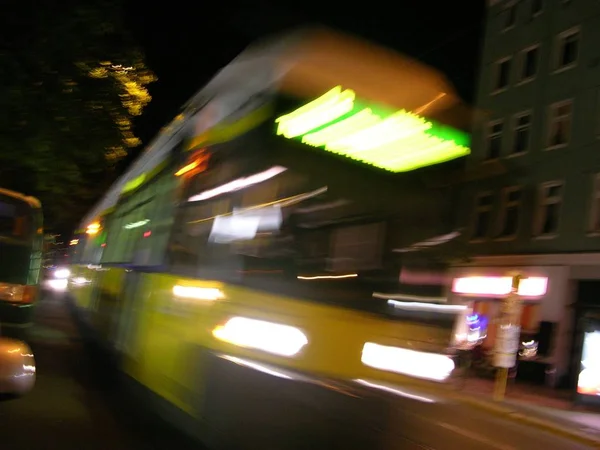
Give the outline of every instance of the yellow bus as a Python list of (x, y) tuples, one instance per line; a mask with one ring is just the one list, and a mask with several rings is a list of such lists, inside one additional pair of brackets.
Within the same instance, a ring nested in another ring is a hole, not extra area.
[[(466, 309), (428, 300), (425, 306), (397, 293), (398, 267), (386, 248), (394, 244), (393, 224), (399, 221), (418, 228), (422, 210), (435, 217), (436, 200), (413, 170), (458, 158), (469, 152), (469, 137), (446, 119), (458, 117), (462, 105), (442, 76), (412, 60), (335, 33), (310, 30), (251, 47), (220, 72), (184, 108), (82, 221), (79, 234), (73, 238), (69, 292), (85, 325), (114, 355), (127, 380), (170, 419), (203, 439), (230, 448), (288, 448), (290, 436), (329, 433), (342, 422), (348, 448), (373, 448), (374, 433), (364, 433), (364, 426), (377, 416), (362, 389), (415, 380), (437, 383), (449, 380), (456, 364), (449, 349), (456, 343), (457, 325)], [(446, 225), (435, 222), (425, 233)]]

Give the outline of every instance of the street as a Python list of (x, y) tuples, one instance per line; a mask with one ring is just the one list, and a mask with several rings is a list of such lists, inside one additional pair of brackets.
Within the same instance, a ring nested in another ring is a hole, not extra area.
[[(30, 342), (36, 357), (38, 378), (36, 388), (25, 398), (0, 402), (0, 447), (13, 450), (50, 449), (72, 450), (91, 449), (158, 449), (177, 448), (181, 450), (198, 449), (202, 447), (138, 408), (107, 381), (107, 370), (96, 365), (80, 339), (64, 298), (47, 294), (38, 306), (36, 323), (30, 333)], [(576, 450), (590, 448), (531, 427), (462, 405), (444, 397), (410, 391), (407, 387), (393, 395), (388, 392), (382, 394), (389, 402), (388, 414), (377, 430), (364, 428), (365, 433), (381, 433), (382, 448), (395, 450), (424, 448), (443, 449), (490, 449), (502, 450), (544, 448)], [(308, 420), (315, 432), (298, 424), (298, 435), (306, 437), (306, 442), (286, 442), (262, 447), (277, 450), (289, 446), (293, 448), (321, 448), (324, 441), (332, 441), (323, 423), (318, 426)], [(240, 423), (239, 431), (243, 434), (244, 425)], [(309, 442), (309, 435), (319, 442)]]
[(439, 397), (423, 394), (422, 396), (434, 402), (415, 401), (398, 403), (394, 409), (394, 415), (391, 422), (395, 424), (392, 431), (396, 436), (396, 444), (389, 449), (413, 448), (399, 445), (404, 438), (422, 446), (417, 448), (454, 449), (472, 449), (509, 450), (538, 448), (565, 449), (581, 449), (592, 448), (526, 425), (521, 425), (516, 421), (506, 420), (489, 413)]

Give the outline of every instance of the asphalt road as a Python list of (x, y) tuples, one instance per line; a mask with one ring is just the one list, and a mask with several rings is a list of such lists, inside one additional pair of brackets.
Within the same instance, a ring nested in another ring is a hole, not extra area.
[[(36, 357), (38, 378), (34, 391), (24, 398), (0, 402), (0, 448), (14, 450), (160, 449), (197, 450), (202, 448), (145, 411), (142, 411), (107, 380), (105, 371), (99, 367), (80, 339), (64, 299), (47, 295), (38, 306), (35, 326), (31, 329), (29, 340)], [(590, 448), (534, 428), (456, 403), (443, 397), (411, 391), (407, 388), (393, 394), (381, 393), (388, 402), (387, 412), (375, 426), (365, 429), (363, 433), (377, 433), (381, 445), (375, 444), (368, 449), (395, 450), (399, 449), (480, 450), (506, 450), (539, 448), (576, 450)], [(262, 449), (283, 450), (287, 448), (356, 448), (356, 445), (344, 445), (343, 438), (334, 445), (327, 427), (320, 423), (319, 432), (311, 433), (310, 420), (298, 426), (294, 444), (280, 442), (276, 446), (266, 445)], [(307, 436), (306, 442), (298, 442), (298, 436)], [(308, 434), (321, 442), (309, 442)], [(323, 447), (323, 441), (330, 442)]]
[[(391, 422), (396, 426), (390, 427), (392, 435), (388, 441), (397, 443), (387, 448), (394, 449), (412, 448), (494, 450), (507, 450), (545, 448), (554, 450), (567, 449), (587, 449), (592, 448), (527, 425), (522, 425), (515, 421), (504, 419), (493, 414), (432, 395), (406, 391), (410, 395), (423, 397), (423, 400), (409, 400), (398, 402), (393, 409)], [(424, 402), (425, 397), (429, 402)], [(407, 445), (403, 446), (405, 440)]]

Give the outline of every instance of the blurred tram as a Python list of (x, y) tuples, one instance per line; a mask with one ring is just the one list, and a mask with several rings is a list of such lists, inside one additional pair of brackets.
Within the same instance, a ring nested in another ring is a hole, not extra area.
[(130, 385), (171, 421), (220, 448), (296, 448), (293, 440), (320, 436), (310, 448), (329, 448), (337, 426), (346, 439), (345, 448), (378, 448), (377, 433), (363, 433), (365, 427), (380, 427), (378, 404), (362, 389), (414, 381), (449, 382), (456, 366), (453, 351), (463, 337), (468, 308), (397, 294), (398, 265), (389, 251), (392, 222), (399, 219), (409, 222), (421, 211), (436, 206), (415, 169), (456, 159), (469, 153), (469, 136), (459, 130), (465, 109), (443, 77), (413, 60), (354, 39), (325, 30), (306, 30), (248, 48), (184, 106), (181, 114), (168, 125), (88, 214), (72, 242), (69, 290), (84, 325), (112, 355)]

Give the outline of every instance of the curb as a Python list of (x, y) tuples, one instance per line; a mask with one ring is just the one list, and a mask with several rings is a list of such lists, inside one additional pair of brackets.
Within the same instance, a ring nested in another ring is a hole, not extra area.
[(596, 438), (588, 434), (566, 427), (558, 425), (556, 422), (526, 415), (516, 409), (501, 403), (497, 404), (483, 401), (468, 397), (454, 394), (453, 397), (461, 403), (484, 410), (514, 421), (536, 427), (544, 430), (550, 433), (564, 437), (592, 447), (600, 449), (600, 438)]

